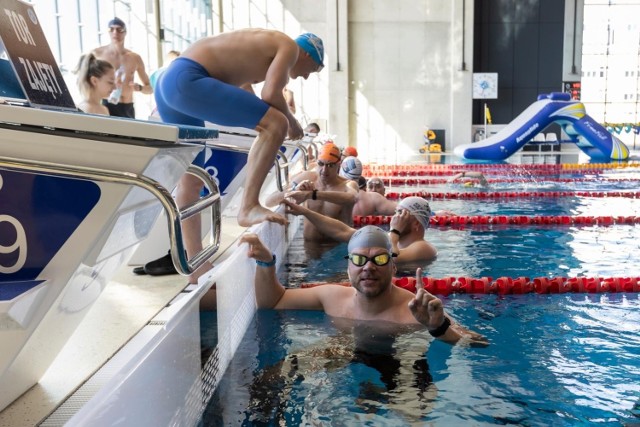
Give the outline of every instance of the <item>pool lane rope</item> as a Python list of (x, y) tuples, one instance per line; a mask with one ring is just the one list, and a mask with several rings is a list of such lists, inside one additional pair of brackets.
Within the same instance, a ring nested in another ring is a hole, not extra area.
[(425, 172), (439, 172), (456, 173), (464, 170), (485, 171), (495, 170), (503, 173), (506, 171), (512, 172), (531, 171), (535, 173), (543, 173), (547, 171), (554, 171), (591, 172), (616, 169), (623, 169), (640, 167), (640, 162), (630, 161), (622, 162), (578, 164), (574, 163), (552, 164), (438, 164), (416, 165), (390, 165), (368, 164), (363, 165), (363, 175), (395, 175), (418, 174)]
[[(587, 293), (640, 293), (640, 277), (554, 277), (550, 278), (544, 277), (531, 278), (527, 277), (501, 277), (494, 280), (490, 277), (473, 278), (469, 277), (450, 277), (440, 278), (422, 277), (424, 287), (427, 291), (435, 295), (468, 294), (487, 294), (510, 295), (535, 293), (540, 294)], [(399, 277), (392, 279), (393, 284), (416, 293), (416, 277)], [(299, 286), (305, 288), (330, 284), (323, 282), (317, 283), (304, 283)], [(350, 282), (340, 282), (335, 284), (345, 286), (350, 286)]]
[[(575, 225), (596, 225), (603, 226), (640, 224), (640, 216), (570, 216), (566, 215), (548, 216), (510, 215), (512, 216), (500, 215), (493, 216), (487, 215), (474, 215), (470, 216), (434, 216), (430, 218), (430, 225), (436, 227), (471, 227), (479, 225), (566, 225), (570, 226)], [(354, 227), (357, 228), (367, 225), (384, 225), (389, 224), (393, 216), (372, 215), (368, 216), (353, 216)]]
[[(421, 178), (399, 177), (383, 177), (385, 185), (400, 187), (401, 186), (432, 185), (437, 185), (451, 183), (447, 178)], [(542, 182), (555, 182), (566, 183), (585, 182), (594, 183), (592, 182), (609, 183), (634, 182), (640, 181), (640, 177), (634, 178), (601, 177), (599, 178), (550, 178), (546, 177), (541, 181), (536, 181), (537, 186)], [(489, 184), (502, 183), (531, 183), (531, 177), (518, 177), (516, 178), (487, 178), (486, 180)], [(477, 181), (477, 178), (467, 177), (466, 179)]]
[(487, 192), (483, 191), (479, 192), (440, 192), (417, 191), (413, 192), (387, 192), (385, 196), (390, 200), (396, 200), (414, 196), (421, 197), (430, 200), (478, 199), (504, 199), (527, 198), (549, 198), (572, 197), (583, 197), (606, 198), (620, 197), (625, 198), (640, 198), (640, 192), (634, 191), (535, 191), (513, 192)]

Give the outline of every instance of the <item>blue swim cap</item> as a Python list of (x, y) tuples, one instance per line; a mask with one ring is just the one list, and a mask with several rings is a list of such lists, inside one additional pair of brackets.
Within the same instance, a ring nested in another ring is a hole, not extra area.
[(323, 58), (324, 60), (324, 49), (322, 40), (314, 34), (310, 33), (304, 33), (296, 38), (295, 41), (302, 49), (310, 55), (315, 62), (324, 67)]
[(126, 25), (124, 21), (117, 17), (115, 17), (108, 23), (108, 27), (117, 26), (123, 27), (121, 28), (125, 30), (126, 30)]

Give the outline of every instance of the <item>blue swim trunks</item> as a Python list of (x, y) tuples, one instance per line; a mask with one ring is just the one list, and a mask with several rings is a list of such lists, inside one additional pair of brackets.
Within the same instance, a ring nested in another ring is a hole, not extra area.
[(256, 96), (240, 88), (210, 77), (205, 68), (198, 63), (188, 58), (179, 57), (175, 59), (161, 75), (158, 80), (155, 96), (158, 112), (163, 122), (196, 126), (204, 126), (205, 121), (225, 126), (240, 127), (255, 129), (262, 118), (267, 112), (269, 105)]
[[(159, 77), (154, 92), (158, 112), (163, 122), (168, 123), (196, 126), (204, 126), (205, 121), (225, 126), (240, 127), (255, 129), (262, 118), (267, 112), (269, 105), (256, 96), (242, 89), (211, 77), (203, 66), (188, 58), (180, 57), (175, 59)], [(193, 164), (204, 167), (204, 150), (194, 159)]]

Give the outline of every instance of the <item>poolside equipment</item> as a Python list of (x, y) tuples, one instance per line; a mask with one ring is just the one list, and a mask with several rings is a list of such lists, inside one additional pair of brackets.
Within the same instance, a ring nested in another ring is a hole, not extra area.
[(537, 100), (498, 133), (482, 141), (474, 143), (461, 145), (454, 148), (454, 153), (464, 159), (485, 160), (502, 160), (506, 159), (516, 152), (552, 123), (558, 123), (569, 137), (571, 142), (575, 143), (585, 154), (594, 159), (626, 160), (629, 156), (629, 150), (627, 146), (589, 116), (586, 113), (584, 104), (570, 99), (570, 94), (566, 93), (553, 92), (539, 95)]

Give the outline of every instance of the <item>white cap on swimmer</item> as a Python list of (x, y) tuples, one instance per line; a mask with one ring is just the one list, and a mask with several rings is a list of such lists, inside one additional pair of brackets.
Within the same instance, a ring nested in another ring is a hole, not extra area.
[(386, 232), (380, 228), (372, 225), (367, 225), (357, 230), (351, 237), (348, 244), (348, 252), (351, 253), (354, 249), (378, 247), (391, 251), (392, 247), (390, 240)]
[(428, 202), (421, 197), (411, 196), (403, 199), (397, 204), (397, 209), (403, 209), (407, 210), (410, 214), (416, 218), (425, 229), (429, 228), (430, 222), (430, 217), (433, 215)]
[(357, 180), (361, 177), (362, 173), (362, 163), (357, 157), (349, 156), (342, 160), (339, 175), (347, 179), (353, 180)]

